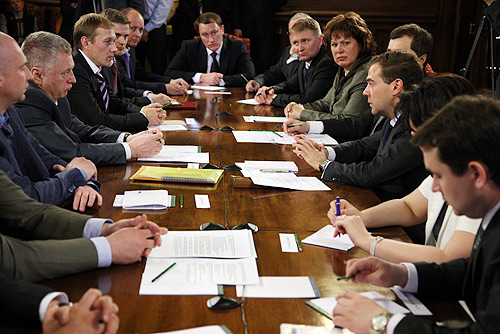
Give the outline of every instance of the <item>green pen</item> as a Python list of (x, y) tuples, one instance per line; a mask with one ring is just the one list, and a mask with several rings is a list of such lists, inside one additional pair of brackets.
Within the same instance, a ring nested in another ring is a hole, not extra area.
[(172, 105), (172, 102), (170, 102), (162, 106), (162, 108)]
[(230, 107), (231, 105), (231, 103), (226, 100), (224, 102), (228, 104)]
[(248, 84), (249, 80), (242, 74), (241, 75), (241, 76)]
[(296, 233), (294, 233), (295, 238), (298, 248), (299, 251), (302, 252), (302, 248), (300, 242)]
[(355, 275), (351, 275), (353, 276), (343, 277), (339, 277), (338, 276), (337, 281), (344, 280), (354, 279), (355, 277)]
[(183, 196), (181, 193), (180, 202), (180, 208), (183, 208)]
[(175, 262), (172, 264), (158, 275), (150, 282), (154, 282), (169, 270), (175, 265), (177, 264)]

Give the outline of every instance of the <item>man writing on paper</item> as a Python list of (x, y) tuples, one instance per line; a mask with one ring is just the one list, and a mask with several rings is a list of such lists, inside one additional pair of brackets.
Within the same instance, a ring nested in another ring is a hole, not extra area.
[(29, 36), (22, 45), (22, 49), (27, 59), (27, 66), (32, 75), (32, 79), (26, 92), (26, 99), (16, 105), (24, 119), (26, 127), (30, 132), (47, 150), (65, 160), (69, 161), (75, 157), (81, 156), (91, 160), (97, 165), (125, 164), (127, 160), (139, 157), (147, 157), (159, 153), (163, 143), (162, 134), (159, 129), (150, 130), (133, 135), (129, 133), (116, 131), (101, 125), (91, 126), (85, 124), (72, 114), (66, 97), (67, 93), (75, 82), (75, 78), (72, 71), (74, 64), (69, 43), (59, 36), (46, 32), (37, 32)]
[(409, 129), (398, 123), (399, 112), (394, 109), (399, 100), (398, 96), (400, 92), (421, 81), (423, 73), (416, 57), (413, 53), (402, 51), (387, 52), (379, 56), (375, 56), (368, 64), (367, 86), (363, 93), (367, 96), (373, 115), (379, 114), (387, 118), (384, 123), (383, 128), (370, 136), (326, 149), (303, 135), (296, 136), (296, 141), (293, 145), (295, 153), (315, 169), (321, 171), (323, 180), (362, 187), (373, 188), (378, 197), (383, 201), (390, 199), (403, 197), (415, 189), (427, 175), (423, 166), (421, 153), (410, 144), (411, 135)]
[(354, 282), (367, 283), (388, 287), (398, 285), (408, 292), (418, 293), (419, 298), (464, 300), (477, 321), (467, 327), (459, 329), (450, 329), (424, 319), (398, 314), (392, 315), (370, 300), (350, 291), (343, 292), (337, 297), (338, 303), (333, 312), (334, 324), (358, 333), (370, 333), (370, 328), (381, 333), (500, 333), (500, 311), (498, 304), (500, 297), (500, 268), (498, 261), (500, 254), (499, 236), (500, 232), (500, 159), (500, 102), (476, 97), (465, 96), (456, 98), (416, 131), (413, 141), (422, 150), (426, 167), (434, 176), (433, 190), (442, 192), (444, 198), (453, 208), (456, 215), (465, 215), (471, 218), (483, 218), (474, 242), (471, 256), (467, 259), (460, 259), (438, 265), (434, 263), (411, 263), (393, 264), (374, 258), (350, 260), (347, 265), (346, 276), (354, 275)]
[(331, 87), (338, 67), (333, 60), (327, 55), (327, 51), (323, 46), (323, 35), (319, 23), (313, 19), (301, 19), (296, 22), (290, 30), (290, 38), (292, 46), (295, 50), (299, 57), (300, 61), (296, 74), (289, 79), (271, 87), (264, 86), (259, 89), (255, 97), (256, 101), (262, 104), (284, 107), (290, 102), (305, 103), (314, 101), (323, 98)]
[(241, 87), (245, 86), (246, 82), (244, 78), (251, 79), (255, 76), (255, 69), (245, 44), (239, 40), (232, 39), (224, 35), (224, 26), (219, 15), (210, 11), (199, 16), (195, 23), (200, 36), (200, 39), (188, 40), (183, 42), (180, 49), (175, 56), (166, 70), (165, 75), (172, 77), (179, 77), (184, 79), (191, 84), (201, 84), (215, 86)]

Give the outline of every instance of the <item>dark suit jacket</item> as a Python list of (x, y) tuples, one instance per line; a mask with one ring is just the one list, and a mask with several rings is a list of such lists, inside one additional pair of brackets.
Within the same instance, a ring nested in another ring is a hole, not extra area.
[[(335, 160), (329, 164), (323, 175), (323, 180), (367, 188), (373, 188), (378, 197), (383, 201), (390, 199), (403, 197), (415, 189), (427, 175), (423, 163), (423, 159), (420, 149), (410, 144), (411, 133), (397, 123), (389, 135), (386, 145), (383, 146), (384, 131), (380, 130), (372, 135), (359, 140), (347, 142), (334, 147), (336, 154)], [(389, 125), (390, 120), (386, 119), (383, 129)]]
[(85, 124), (72, 114), (66, 97), (59, 99), (57, 106), (46, 93), (33, 83), (31, 82), (26, 94), (26, 99), (16, 105), (24, 119), (26, 128), (47, 150), (65, 160), (70, 161), (75, 157), (83, 156), (98, 165), (126, 164), (125, 151), (122, 144), (115, 142), (121, 133), (103, 126), (90, 126)]
[(300, 61), (299, 60), (295, 60), (289, 63), (286, 62), (290, 57), (290, 52), (291, 46), (288, 46), (284, 51), (278, 63), (270, 67), (268, 70), (261, 74), (258, 75), (253, 79), (257, 82), (262, 86), (269, 86), (283, 82), (287, 80), (296, 75), (298, 66)]
[(89, 125), (104, 125), (113, 129), (121, 131), (129, 131), (131, 132), (145, 130), (148, 124), (148, 120), (140, 111), (139, 107), (117, 97), (108, 86), (107, 88), (110, 99), (108, 109), (106, 110), (100, 89), (98, 84), (97, 77), (92, 70), (79, 50), (74, 50), (73, 55), (75, 66), (73, 70), (76, 80), (67, 96), (70, 104), (72, 113), (76, 115), (80, 120)]
[(312, 61), (307, 74), (306, 79), (307, 90), (304, 89), (303, 78), (303, 71), (305, 67), (305, 61), (300, 61), (296, 74), (289, 79), (276, 85), (274, 90), (277, 95), (272, 102), (272, 106), (285, 107), (289, 102), (304, 103), (312, 102), (324, 97), (332, 86), (335, 75), (338, 68), (332, 58), (327, 55), (327, 51), (322, 47), (319, 53)]
[(351, 141), (366, 137), (382, 129), (385, 119), (386, 118), (379, 115), (374, 116), (371, 112), (371, 108), (364, 111), (356, 117), (351, 117), (340, 119), (335, 119), (323, 120), (324, 129), (323, 133), (329, 134), (339, 142)]
[[(124, 86), (123, 85), (120, 78), (120, 73), (118, 73), (117, 88), (116, 96), (119, 98), (124, 100), (130, 103), (142, 107), (151, 104), (151, 102), (148, 98), (143, 96), (144, 90), (130, 87)], [(101, 73), (105, 79), (110, 89), (113, 85), (113, 75), (112, 71), (110, 67), (107, 67), (102, 69)]]
[(9, 278), (0, 272), (0, 308), (2, 311), (0, 314), (0, 323), (25, 327), (41, 327), (39, 316), (39, 307), (42, 299), (53, 290), (47, 287)]
[[(219, 63), (220, 67), (220, 71), (224, 76), (223, 80), (227, 86), (244, 86), (246, 82), (241, 75), (242, 74), (249, 80), (255, 76), (255, 68), (245, 45), (242, 41), (223, 36), (223, 44)], [(165, 73), (169, 77), (185, 79), (188, 83), (193, 84), (192, 77), (197, 73), (207, 73), (207, 61), (208, 57), (205, 45), (202, 42), (200, 37), (199, 39), (187, 40), (182, 43), (181, 48), (177, 53), (169, 65)]]
[(413, 317), (405, 317), (396, 328), (395, 333), (492, 333), (500, 333), (500, 310), (498, 306), (500, 302), (500, 211), (497, 211), (484, 233), (478, 249), (473, 250), (469, 259), (460, 259), (438, 265), (434, 263), (417, 263), (418, 279), (418, 295), (423, 298), (434, 299), (465, 300), (469, 308), (477, 321), (466, 328), (453, 330), (440, 327), (433, 323)]
[(24, 190), (27, 195), (41, 202), (50, 204), (59, 205), (63, 204), (66, 200), (72, 196), (77, 187), (86, 185), (87, 183), (78, 169), (71, 169), (54, 175), (53, 165), (59, 164), (65, 167), (67, 163), (54, 155), (41, 146), (35, 138), (25, 128), (21, 117), (16, 107), (11, 105), (7, 110), (18, 148), (23, 157), (26, 170), (26, 175), (22, 172), (14, 154), (2, 130), (0, 132), (0, 169), (4, 171), (9, 177), (12, 180)]

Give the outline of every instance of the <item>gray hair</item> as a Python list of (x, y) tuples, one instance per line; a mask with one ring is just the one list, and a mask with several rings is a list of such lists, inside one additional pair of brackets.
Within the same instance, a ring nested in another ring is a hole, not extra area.
[(66, 53), (71, 55), (72, 50), (70, 44), (63, 38), (50, 32), (40, 31), (31, 34), (26, 38), (21, 47), (21, 48), (27, 59), (27, 66), (30, 70), (35, 66), (45, 69), (50, 69), (56, 60), (59, 53)]
[(313, 18), (309, 15), (305, 13), (301, 12), (294, 14), (290, 19), (289, 21), (303, 19), (311, 19)]

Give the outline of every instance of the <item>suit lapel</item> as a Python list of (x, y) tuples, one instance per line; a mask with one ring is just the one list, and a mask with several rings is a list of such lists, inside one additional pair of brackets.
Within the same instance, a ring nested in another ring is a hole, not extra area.
[(302, 92), (304, 92), (303, 75), (303, 71), (305, 67), (305, 62), (301, 60), (299, 63), (297, 71), (298, 76), (299, 80), (299, 90)]
[(73, 53), (75, 64), (78, 63), (84, 70), (88, 76), (92, 84), (92, 88), (95, 93), (96, 94), (92, 94), (96, 97), (95, 99), (101, 109), (102, 110), (106, 110), (104, 103), (103, 97), (101, 92), (100, 89), (96, 74), (95, 75), (87, 62), (79, 50), (75, 50)]
[(223, 73), (229, 73), (228, 69), (230, 64), (231, 58), (230, 46), (228, 40), (230, 39), (225, 36), (223, 38), (223, 45), (221, 51), (220, 59), (219, 62), (220, 72)]
[(130, 58), (130, 70), (131, 78), (134, 82), (135, 80), (136, 62), (137, 61), (136, 56), (136, 52), (134, 47), (131, 47), (129, 52)]
[(198, 39), (198, 65), (201, 73), (207, 73), (207, 67), (208, 55), (206, 49), (206, 48), (202, 42), (201, 43), (201, 39), (202, 38)]

